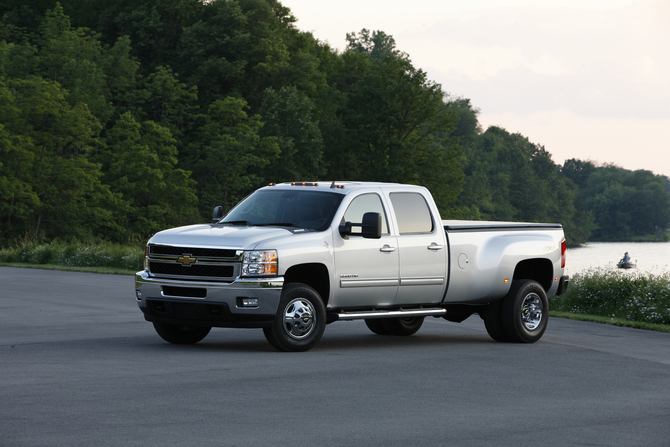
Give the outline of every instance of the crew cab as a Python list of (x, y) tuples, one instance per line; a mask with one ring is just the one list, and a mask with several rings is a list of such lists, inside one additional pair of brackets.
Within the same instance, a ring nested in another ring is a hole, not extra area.
[(154, 235), (146, 245), (144, 269), (135, 275), (136, 301), (145, 317), (165, 341), (180, 344), (198, 343), (215, 327), (261, 328), (270, 344), (280, 351), (307, 351), (316, 345), (323, 335), (326, 325), (337, 321), (363, 319), (370, 330), (379, 335), (409, 336), (418, 331), (426, 317), (436, 317), (459, 323), (475, 313), (481, 317), (488, 333), (495, 341), (533, 343), (541, 338), (548, 324), (548, 297), (565, 292), (570, 279), (564, 275), (566, 244), (561, 224), (442, 220), (430, 192), (422, 186), (384, 183), (327, 181), (272, 184), (255, 191), (224, 215), (221, 206), (214, 209), (213, 222), (164, 230)]

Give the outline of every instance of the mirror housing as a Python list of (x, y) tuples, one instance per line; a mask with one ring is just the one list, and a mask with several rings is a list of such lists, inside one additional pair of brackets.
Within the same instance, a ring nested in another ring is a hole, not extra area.
[(223, 207), (221, 206), (216, 206), (213, 211), (213, 215), (212, 220), (215, 222), (217, 222), (223, 218)]
[(382, 221), (380, 213), (373, 212), (369, 212), (364, 214), (363, 218), (362, 227), (362, 236), (365, 238), (370, 238), (377, 239), (381, 238), (381, 231)]
[[(363, 215), (362, 224), (346, 222), (339, 226), (339, 231), (342, 237), (350, 236), (351, 234), (360, 235), (365, 238), (370, 238), (377, 239), (381, 238), (381, 233), (382, 221), (380, 213), (372, 212), (368, 212)], [(352, 233), (352, 227), (361, 227), (361, 233)]]

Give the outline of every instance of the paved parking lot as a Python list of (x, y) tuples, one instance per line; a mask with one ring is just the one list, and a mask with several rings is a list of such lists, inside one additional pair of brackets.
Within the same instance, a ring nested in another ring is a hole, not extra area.
[(0, 446), (248, 446), (252, 445), (329, 446), (410, 446), (419, 445), (492, 446), (546, 445), (670, 446), (670, 335), (552, 318), (544, 338), (534, 345), (500, 344), (490, 339), (477, 315), (459, 324), (429, 317), (420, 331), (410, 338), (384, 337), (372, 334), (361, 321), (330, 324), (318, 346), (305, 353), (281, 353), (272, 349), (259, 329), (214, 329), (200, 344), (189, 346), (170, 345), (159, 338), (135, 306), (132, 277), (0, 267)]

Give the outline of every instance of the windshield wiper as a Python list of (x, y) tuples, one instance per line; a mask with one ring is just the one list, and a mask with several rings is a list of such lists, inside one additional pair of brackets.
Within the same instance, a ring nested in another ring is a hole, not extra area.
[(218, 222), (218, 224), (222, 224), (237, 225), (243, 225), (250, 226), (254, 225), (250, 222), (245, 220), (237, 220), (235, 221), (226, 221)]
[(299, 228), (296, 224), (292, 223), (261, 223), (257, 224), (254, 225), (258, 226), (283, 226), (294, 227)]

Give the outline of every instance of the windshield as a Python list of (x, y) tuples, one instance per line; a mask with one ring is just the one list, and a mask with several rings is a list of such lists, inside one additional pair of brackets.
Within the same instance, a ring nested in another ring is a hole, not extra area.
[(328, 228), (344, 196), (340, 194), (305, 190), (277, 190), (265, 189), (257, 191), (245, 199), (232, 209), (219, 223), (225, 223), (238, 224), (243, 222), (249, 225), (268, 225), (291, 226), (318, 231), (322, 231)]

